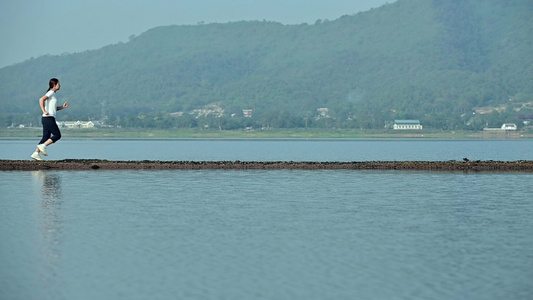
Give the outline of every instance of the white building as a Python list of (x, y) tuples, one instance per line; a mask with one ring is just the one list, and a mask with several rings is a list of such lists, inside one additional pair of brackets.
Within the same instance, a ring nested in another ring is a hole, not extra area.
[(505, 131), (516, 131), (517, 129), (517, 128), (516, 124), (512, 123), (505, 123), (499, 128), (485, 128), (482, 130), (487, 131), (494, 131), (498, 132)]
[(243, 116), (246, 117), (252, 117), (253, 113), (253, 110), (251, 109), (243, 109), (242, 112), (243, 112)]
[(504, 123), (501, 127), (502, 130), (517, 130), (517, 125), (513, 123)]
[(67, 128), (91, 128), (95, 127), (95, 124), (91, 121), (81, 121), (77, 120), (79, 121), (68, 121), (56, 122), (58, 126), (58, 127)]
[(393, 129), (396, 130), (419, 130), (423, 129), (423, 126), (421, 125), (419, 120), (395, 120), (394, 122)]
[(328, 115), (328, 108), (318, 108), (317, 111), (319, 117), (327, 117)]

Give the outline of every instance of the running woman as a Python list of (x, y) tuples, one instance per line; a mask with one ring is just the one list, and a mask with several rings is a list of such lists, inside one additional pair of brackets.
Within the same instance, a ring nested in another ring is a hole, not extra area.
[(57, 99), (54, 94), (60, 89), (59, 79), (53, 78), (49, 80), (49, 88), (45, 95), (39, 99), (40, 107), (43, 113), (42, 118), (43, 132), (43, 136), (37, 147), (36, 151), (30, 157), (36, 160), (43, 160), (40, 153), (47, 157), (46, 147), (56, 142), (61, 138), (61, 133), (55, 119), (57, 110), (58, 111), (68, 107), (70, 103), (66, 102), (61, 106), (57, 106)]

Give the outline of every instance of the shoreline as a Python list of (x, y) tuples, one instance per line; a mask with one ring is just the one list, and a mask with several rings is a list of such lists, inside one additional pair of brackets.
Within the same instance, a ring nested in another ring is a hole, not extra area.
[(0, 171), (14, 171), (63, 170), (77, 171), (88, 170), (207, 170), (328, 170), (400, 170), (423, 171), (470, 171), (479, 172), (483, 171), (498, 172), (533, 172), (533, 161), (526, 160), (520, 161), (393, 161), (333, 162), (321, 162), (267, 161), (263, 162), (255, 161), (130, 161), (112, 161), (96, 159), (65, 159), (67, 160), (49, 161), (7, 160), (0, 160)]

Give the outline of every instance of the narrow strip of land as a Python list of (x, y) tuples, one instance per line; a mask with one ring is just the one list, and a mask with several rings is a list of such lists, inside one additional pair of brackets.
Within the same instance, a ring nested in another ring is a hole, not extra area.
[(319, 162), (267, 161), (263, 162), (253, 161), (135, 161), (113, 161), (93, 159), (65, 159), (67, 160), (48, 161), (10, 160), (0, 160), (0, 171), (12, 171), (16, 170), (23, 171), (46, 170), (201, 170), (205, 169), (210, 170), (218, 169), (233, 170), (279, 170), (283, 169), (312, 170), (416, 170), (439, 171), (496, 171), (533, 172), (533, 161), (526, 160), (520, 161), (393, 161), (333, 162)]

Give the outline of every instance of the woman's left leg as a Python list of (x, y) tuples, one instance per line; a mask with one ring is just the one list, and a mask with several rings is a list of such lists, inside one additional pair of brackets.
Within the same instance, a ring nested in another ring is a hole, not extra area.
[[(52, 117), (45, 117), (47, 118), (43, 118), (43, 138), (40, 143), (46, 147), (53, 143), (57, 142), (61, 137), (61, 133), (54, 118)], [(44, 149), (40, 149), (38, 146), (36, 152), (43, 152), (44, 155), (46, 155)]]
[(58, 141), (62, 137), (61, 134), (60, 130), (55, 121), (55, 119), (54, 118), (53, 123), (51, 121), (48, 128), (49, 129), (51, 133), (51, 137), (43, 143), (45, 144), (43, 145), (47, 146)]

